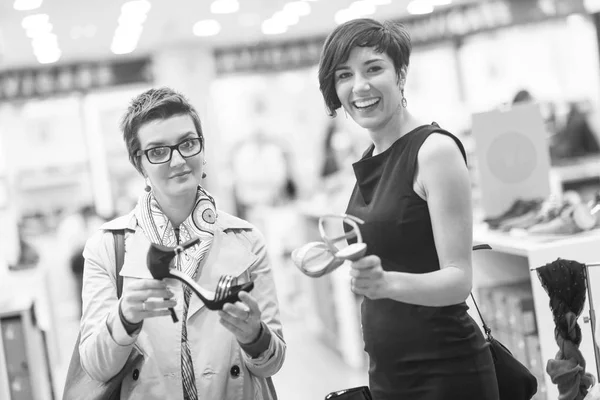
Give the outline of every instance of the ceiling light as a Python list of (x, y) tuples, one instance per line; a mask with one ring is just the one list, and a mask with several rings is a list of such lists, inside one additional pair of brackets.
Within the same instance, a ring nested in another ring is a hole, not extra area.
[(150, 2), (146, 0), (133, 0), (123, 4), (121, 7), (121, 15), (128, 14), (146, 14), (150, 11), (151, 6)]
[(271, 20), (279, 24), (285, 25), (289, 26), (297, 24), (299, 21), (299, 17), (296, 15), (288, 12), (282, 11), (278, 11), (272, 16)]
[(221, 30), (221, 26), (218, 21), (211, 19), (207, 20), (202, 20), (195, 23), (193, 27), (193, 31), (194, 35), (202, 37), (213, 36), (218, 34)]
[(310, 14), (311, 9), (310, 5), (306, 2), (302, 1), (293, 1), (288, 3), (283, 7), (283, 11), (285, 12), (294, 14), (300, 16), (305, 16), (309, 14)]
[[(391, 4), (392, 0), (364, 0), (367, 2), (376, 6), (380, 5), (384, 5)], [(439, 0), (441, 1), (443, 0)]]
[(49, 34), (52, 32), (53, 26), (48, 21), (48, 23), (32, 26), (26, 29), (26, 33), (28, 37), (33, 38), (42, 35)]
[(118, 21), (119, 25), (130, 25), (128, 24), (137, 25), (142, 25), (145, 21), (147, 18), (147, 14), (143, 13), (129, 14), (131, 13), (123, 13), (119, 16)]
[(49, 16), (46, 14), (34, 14), (26, 16), (22, 19), (22, 23), (21, 24), (23, 28), (27, 30), (31, 29), (35, 29), (37, 27), (41, 25), (44, 25), (49, 23)]
[(430, 3), (418, 0), (412, 0), (407, 6), (407, 11), (409, 14), (416, 15), (428, 14), (433, 12), (434, 8), (434, 6)]
[(61, 55), (61, 51), (58, 49), (51, 49), (53, 50), (45, 51), (40, 53), (36, 53), (36, 57), (38, 62), (41, 64), (48, 64), (57, 62), (60, 59)]
[(130, 53), (134, 51), (137, 45), (137, 40), (135, 40), (124, 38), (118, 38), (114, 37), (111, 46), (111, 51), (115, 54), (119, 55), (122, 54), (126, 54)]
[(211, 13), (216, 14), (228, 14), (237, 12), (239, 9), (239, 2), (236, 0), (215, 0), (211, 5), (210, 9)]
[(54, 48), (58, 48), (58, 44), (57, 37), (55, 34), (46, 34), (48, 35), (43, 35), (32, 39), (32, 45), (34, 49)]
[(42, 3), (42, 0), (15, 0), (13, 6), (14, 9), (20, 11), (28, 11), (36, 9), (40, 7)]
[(376, 7), (372, 4), (366, 1), (355, 1), (350, 5), (349, 10), (353, 13), (359, 16), (364, 16), (374, 14), (376, 10)]
[(261, 27), (262, 31), (262, 33), (267, 35), (280, 34), (285, 33), (287, 30), (287, 25), (281, 23), (275, 20), (271, 19), (268, 19), (263, 22)]

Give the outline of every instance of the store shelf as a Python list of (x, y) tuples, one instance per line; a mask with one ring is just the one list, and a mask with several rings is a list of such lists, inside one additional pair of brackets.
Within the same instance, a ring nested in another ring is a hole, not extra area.
[(563, 184), (566, 183), (584, 181), (593, 179), (600, 180), (600, 156), (589, 156), (587, 157), (582, 157), (568, 160), (568, 161), (561, 165), (553, 166), (551, 169), (553, 174), (555, 174)]

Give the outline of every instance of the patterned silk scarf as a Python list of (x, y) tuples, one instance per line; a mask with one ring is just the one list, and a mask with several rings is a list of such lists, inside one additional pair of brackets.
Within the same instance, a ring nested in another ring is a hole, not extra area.
[[(199, 264), (210, 249), (214, 235), (214, 225), (217, 217), (215, 201), (208, 192), (199, 186), (197, 192), (195, 205), (191, 213), (179, 227), (179, 244), (199, 236), (201, 243), (189, 248), (183, 252), (177, 267), (194, 279)], [(139, 224), (146, 237), (153, 243), (173, 247), (178, 246), (177, 237), (173, 226), (161, 209), (152, 191), (140, 196), (135, 213)]]
[[(195, 280), (198, 270), (198, 266), (209, 250), (214, 236), (214, 225), (217, 216), (214, 199), (199, 185), (194, 208), (190, 215), (179, 227), (179, 244), (198, 236), (201, 240), (200, 243), (183, 251), (176, 266)], [(139, 224), (148, 239), (153, 243), (174, 247), (178, 244), (177, 236), (171, 223), (161, 209), (153, 194), (150, 192), (140, 196), (135, 213)], [(184, 304), (181, 335), (181, 362), (183, 393), (184, 400), (197, 400), (198, 396), (192, 358), (187, 337), (187, 317), (191, 291), (189, 287), (184, 286)]]

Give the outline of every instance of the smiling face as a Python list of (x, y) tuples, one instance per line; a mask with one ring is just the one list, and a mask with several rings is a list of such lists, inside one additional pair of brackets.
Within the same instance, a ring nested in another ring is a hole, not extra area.
[[(335, 72), (335, 86), (337, 95), (342, 105), (345, 109), (360, 126), (371, 131), (379, 131), (391, 125), (394, 121), (398, 123), (401, 113), (401, 102), (402, 98), (400, 82), (392, 60), (386, 53), (380, 53), (371, 47), (356, 47), (351, 50), (347, 62), (338, 65)], [(402, 80), (405, 72), (401, 71)]]
[[(203, 150), (198, 154), (184, 159), (177, 150), (172, 150), (171, 161), (160, 164), (151, 164), (144, 153), (141, 157), (141, 163), (144, 174), (150, 181), (155, 194), (158, 198), (171, 197), (176, 197), (190, 193), (195, 193), (202, 178), (204, 154)], [(192, 119), (189, 115), (177, 115), (169, 118), (153, 120), (144, 124), (139, 128), (137, 133), (142, 151), (161, 146), (173, 146), (190, 139), (199, 137)]]

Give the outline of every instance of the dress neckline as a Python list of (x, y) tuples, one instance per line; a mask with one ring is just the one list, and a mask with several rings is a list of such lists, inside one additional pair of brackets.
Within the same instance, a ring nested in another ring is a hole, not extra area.
[(377, 155), (373, 155), (374, 147), (374, 143), (371, 144), (361, 159), (362, 160), (379, 158), (392, 150), (398, 143), (402, 142), (404, 138), (423, 128), (432, 125), (430, 124), (426, 125), (420, 125), (403, 135), (397, 139), (385, 150)]

